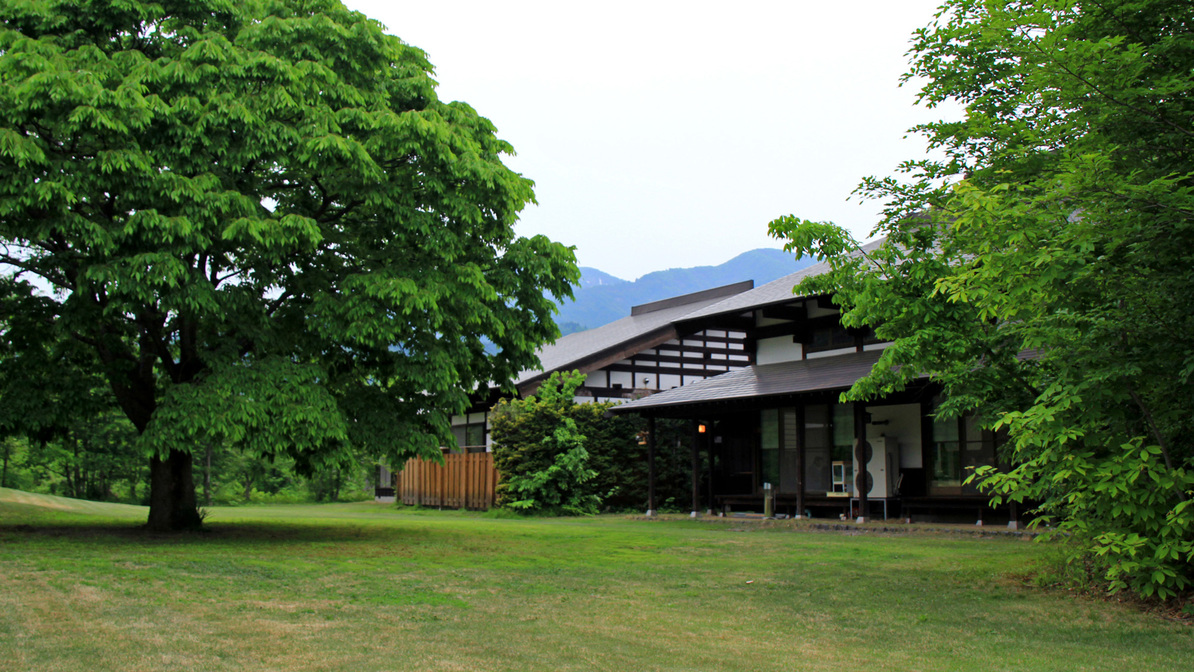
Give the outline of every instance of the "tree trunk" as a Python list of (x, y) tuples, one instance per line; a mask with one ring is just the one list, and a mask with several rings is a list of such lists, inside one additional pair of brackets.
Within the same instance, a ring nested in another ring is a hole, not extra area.
[(73, 471), (73, 478), (69, 479), (72, 490), (71, 498), (79, 499), (83, 498), (83, 492), (81, 488), (80, 479), (81, 481), (79, 466), (79, 443), (77, 439), (72, 439), (74, 451), (74, 456), (73, 465), (69, 469)]
[(204, 487), (205, 506), (211, 507), (211, 477), (212, 447), (210, 441), (206, 446), (204, 478), (203, 489)]
[(154, 531), (170, 531), (198, 529), (203, 525), (196, 504), (196, 495), (192, 473), (192, 459), (190, 454), (172, 449), (165, 460), (155, 456), (150, 460), (150, 510), (147, 526)]

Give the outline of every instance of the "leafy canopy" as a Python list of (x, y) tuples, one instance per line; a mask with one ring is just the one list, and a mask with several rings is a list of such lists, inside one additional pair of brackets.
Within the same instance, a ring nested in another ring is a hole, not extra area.
[(879, 336), (894, 340), (868, 378), (858, 382), (846, 397), (863, 400), (902, 388), (916, 372), (929, 372), (948, 394), (947, 413), (978, 412), (990, 426), (1008, 429), (1010, 470), (980, 469), (975, 475), (996, 499), (1037, 502), (1043, 518), (1073, 538), (1073, 567), (1095, 569), (1093, 578), (1112, 588), (1168, 597), (1188, 589), (1194, 579), (1194, 441), (1191, 437), (1194, 361), (1194, 4), (1167, 0), (1028, 0), (1017, 2), (950, 0), (912, 42), (910, 80), (924, 81), (919, 100), (930, 106), (953, 100), (965, 107), (964, 118), (919, 126), (939, 157), (903, 163), (904, 179), (867, 179), (859, 192), (886, 201), (885, 217), (875, 230), (884, 241), (864, 248), (838, 227), (785, 216), (771, 223), (772, 233), (788, 239), (788, 249), (829, 259), (833, 272), (802, 284), (802, 291), (834, 291), (847, 325), (874, 325)]
[[(464, 103), (439, 101), (426, 55), (334, 0), (204, 0), (137, 2), (123, 0), (16, 0), (0, 4), (0, 297), (7, 311), (0, 318), (6, 357), (34, 360), (49, 341), (84, 344), (90, 369), (102, 375), (150, 453), (188, 452), (203, 439), (247, 443), (263, 455), (286, 453), (311, 469), (334, 459), (347, 444), (403, 459), (449, 441), (448, 415), (465, 407), (468, 392), (488, 383), (507, 384), (516, 372), (534, 365), (536, 346), (555, 336), (551, 297), (567, 297), (578, 276), (571, 251), (542, 237), (520, 238), (512, 230), (519, 211), (533, 199), (531, 182), (501, 164), (511, 147), (496, 137), (493, 125)], [(47, 363), (14, 384), (33, 386), (56, 371)]]

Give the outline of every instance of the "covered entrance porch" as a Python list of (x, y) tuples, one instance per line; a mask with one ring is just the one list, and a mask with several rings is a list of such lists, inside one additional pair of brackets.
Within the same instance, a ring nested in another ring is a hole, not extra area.
[(964, 483), (968, 467), (995, 463), (995, 436), (968, 419), (934, 420), (937, 388), (922, 380), (900, 394), (867, 403), (840, 403), (840, 393), (872, 366), (874, 356), (853, 358), (853, 370), (843, 371), (840, 360), (833, 369), (815, 361), (758, 366), (618, 406), (614, 413), (638, 413), (646, 418), (649, 477), (648, 515), (655, 513), (654, 466), (655, 420), (665, 418), (686, 420), (692, 429), (692, 515), (749, 510), (784, 517), (848, 518), (854, 520), (893, 518), (928, 520), (971, 519), (972, 523), (1007, 522), (1018, 528), (1018, 512), (1013, 505), (995, 512), (974, 485)]

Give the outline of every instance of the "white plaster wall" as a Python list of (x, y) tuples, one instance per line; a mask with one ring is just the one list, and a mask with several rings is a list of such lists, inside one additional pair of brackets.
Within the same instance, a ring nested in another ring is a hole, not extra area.
[(847, 348), (842, 348), (817, 352), (808, 354), (807, 359), (813, 359), (837, 356), (854, 353), (856, 352), (856, 347), (845, 347)]
[(809, 318), (823, 317), (829, 315), (835, 315), (839, 313), (838, 310), (831, 308), (822, 308), (818, 306), (816, 301), (806, 301), (807, 314)]
[(586, 387), (597, 387), (602, 388), (609, 387), (608, 380), (608, 373), (604, 370), (599, 370), (588, 373), (584, 385)]
[(867, 410), (871, 415), (871, 422), (888, 421), (888, 425), (867, 424), (867, 441), (883, 436), (896, 439), (900, 445), (900, 467), (905, 468), (922, 468), (920, 404), (903, 404), (899, 405), (868, 406)]
[(667, 390), (672, 388), (681, 386), (681, 378), (679, 375), (669, 374), (662, 374), (659, 376), (660, 380), (659, 390)]
[(629, 372), (621, 371), (609, 371), (610, 387), (619, 384), (625, 388), (629, 389), (634, 387), (633, 380)]
[(791, 336), (764, 339), (760, 339), (757, 343), (756, 354), (756, 361), (759, 365), (791, 361), (796, 361), (802, 359), (802, 344), (794, 343)]

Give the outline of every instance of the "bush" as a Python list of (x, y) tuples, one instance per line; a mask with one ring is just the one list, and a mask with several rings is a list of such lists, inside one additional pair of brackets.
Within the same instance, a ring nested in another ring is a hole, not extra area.
[[(490, 421), (493, 433), (495, 466), (503, 477), (497, 489), (501, 506), (529, 512), (581, 513), (601, 510), (641, 510), (646, 507), (648, 487), (647, 446), (639, 444), (638, 436), (647, 424), (642, 418), (621, 416), (605, 417), (613, 402), (576, 404), (573, 395), (584, 379), (583, 373), (554, 373), (535, 395), (524, 400), (502, 400), (493, 410)], [(686, 502), (690, 494), (690, 452), (691, 430), (687, 422), (662, 420), (656, 426), (657, 502), (673, 501)]]
[(503, 507), (529, 513), (564, 514), (575, 515), (596, 513), (602, 500), (594, 488), (597, 472), (590, 468), (590, 455), (585, 446), (586, 437), (579, 430), (573, 415), (577, 407), (571, 397), (585, 377), (575, 372), (569, 374), (554, 373), (540, 388), (537, 394), (522, 400), (503, 400), (494, 409), (492, 416), (495, 465), (503, 477), (498, 489), (499, 502)]

